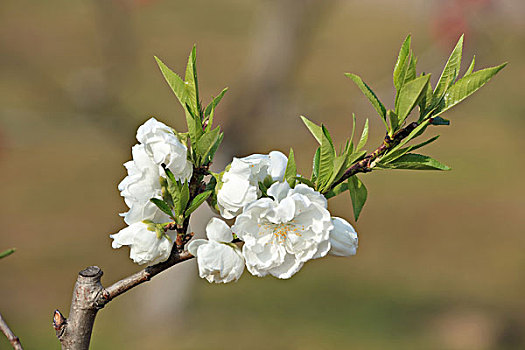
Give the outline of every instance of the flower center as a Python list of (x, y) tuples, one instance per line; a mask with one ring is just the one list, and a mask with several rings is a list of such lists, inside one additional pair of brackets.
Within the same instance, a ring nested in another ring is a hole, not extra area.
[(282, 223), (277, 224), (271, 223), (259, 224), (260, 230), (259, 234), (261, 235), (267, 233), (273, 234), (272, 244), (276, 242), (280, 244), (284, 243), (290, 234), (294, 234), (297, 236), (302, 236), (301, 232), (304, 230), (304, 226), (296, 224), (293, 220), (292, 222)]

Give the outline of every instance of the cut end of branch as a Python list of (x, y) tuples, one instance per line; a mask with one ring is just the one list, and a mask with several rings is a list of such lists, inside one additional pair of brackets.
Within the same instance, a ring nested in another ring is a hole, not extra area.
[(83, 277), (90, 278), (100, 278), (103, 274), (102, 270), (97, 266), (90, 266), (85, 269), (79, 272), (79, 275)]

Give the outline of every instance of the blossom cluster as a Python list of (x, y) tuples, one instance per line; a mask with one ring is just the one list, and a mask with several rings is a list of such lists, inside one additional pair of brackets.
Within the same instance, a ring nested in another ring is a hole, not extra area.
[[(222, 174), (215, 174), (214, 208), (223, 219), (235, 219), (231, 227), (224, 221), (216, 217), (212, 218), (206, 228), (207, 239), (193, 239), (187, 246), (187, 250), (197, 258), (200, 276), (211, 282), (224, 283), (238, 280), (246, 267), (251, 274), (259, 277), (270, 275), (284, 279), (289, 278), (299, 271), (306, 261), (330, 255), (348, 256), (356, 254), (358, 238), (352, 226), (342, 218), (332, 217), (328, 210), (326, 197), (305, 184), (300, 183), (293, 186), (284, 178), (289, 158), (279, 151), (273, 151), (268, 154), (255, 154), (241, 158), (235, 158)], [(193, 167), (188, 157), (188, 148), (175, 131), (152, 117), (138, 129), (137, 136), (139, 143), (132, 148), (133, 159), (125, 164), (128, 174), (119, 185), (119, 190), (130, 210), (122, 216), (129, 226), (110, 236), (113, 240), (112, 247), (130, 246), (130, 258), (139, 264), (162, 262), (169, 257), (177, 234), (165, 228), (172, 218), (156, 206), (150, 199), (162, 199), (163, 183), (166, 177), (164, 167), (170, 170), (176, 180), (185, 183), (191, 180)]]

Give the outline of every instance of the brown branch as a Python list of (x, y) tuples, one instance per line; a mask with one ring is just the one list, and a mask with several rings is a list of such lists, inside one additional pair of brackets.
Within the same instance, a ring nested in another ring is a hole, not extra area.
[(413, 122), (398, 131), (391, 137), (387, 133), (382, 144), (372, 152), (367, 155), (360, 161), (348, 168), (340, 179), (332, 184), (331, 189), (338, 185), (357, 173), (366, 173), (372, 171), (375, 160), (396, 146), (422, 123), (418, 122)]
[(13, 349), (18, 350), (23, 350), (22, 346), (19, 339), (11, 330), (8, 326), (7, 324), (0, 314), (0, 329), (4, 334), (12, 345)]
[(166, 261), (147, 267), (141, 271), (116, 282), (109, 287), (105, 288), (101, 285), (100, 280), (103, 274), (102, 270), (96, 266), (92, 266), (80, 271), (74, 289), (72, 302), (68, 320), (57, 310), (54, 311), (53, 324), (57, 337), (61, 343), (62, 350), (87, 350), (89, 346), (93, 327), (96, 315), (99, 310), (116, 297), (145, 282), (162, 272), (179, 263), (194, 258), (188, 251), (180, 251), (174, 246), (170, 256)]
[(177, 264), (195, 257), (188, 252), (183, 250), (183, 252), (174, 254), (166, 261), (155, 265), (149, 266), (143, 270), (125, 278), (113, 284), (105, 289), (102, 295), (98, 299), (96, 303), (103, 306), (114, 298), (143, 283), (148, 281), (155, 276), (160, 273)]

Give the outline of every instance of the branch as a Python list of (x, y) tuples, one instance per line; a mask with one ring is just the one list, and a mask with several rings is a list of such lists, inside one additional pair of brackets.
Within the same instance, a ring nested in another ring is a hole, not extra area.
[(23, 350), (22, 346), (19, 339), (11, 330), (8, 326), (7, 324), (0, 314), (0, 329), (4, 334), (12, 345), (13, 349), (18, 350)]
[(158, 274), (181, 262), (191, 259), (193, 255), (186, 251), (180, 251), (174, 246), (169, 258), (165, 261), (148, 267), (105, 288), (101, 285), (100, 280), (103, 274), (102, 270), (96, 266), (92, 266), (80, 271), (73, 292), (73, 298), (68, 320), (61, 314), (59, 310), (55, 310), (53, 319), (53, 323), (57, 337), (61, 343), (62, 350), (87, 350), (89, 346), (93, 327), (96, 315), (99, 310), (116, 297), (149, 280)]
[(396, 146), (422, 123), (420, 122), (413, 122), (398, 131), (391, 137), (387, 133), (382, 144), (372, 152), (367, 155), (360, 161), (348, 168), (340, 179), (332, 184), (331, 189), (335, 188), (339, 184), (345, 181), (352, 176), (358, 173), (363, 173), (372, 172), (374, 165), (374, 161)]

